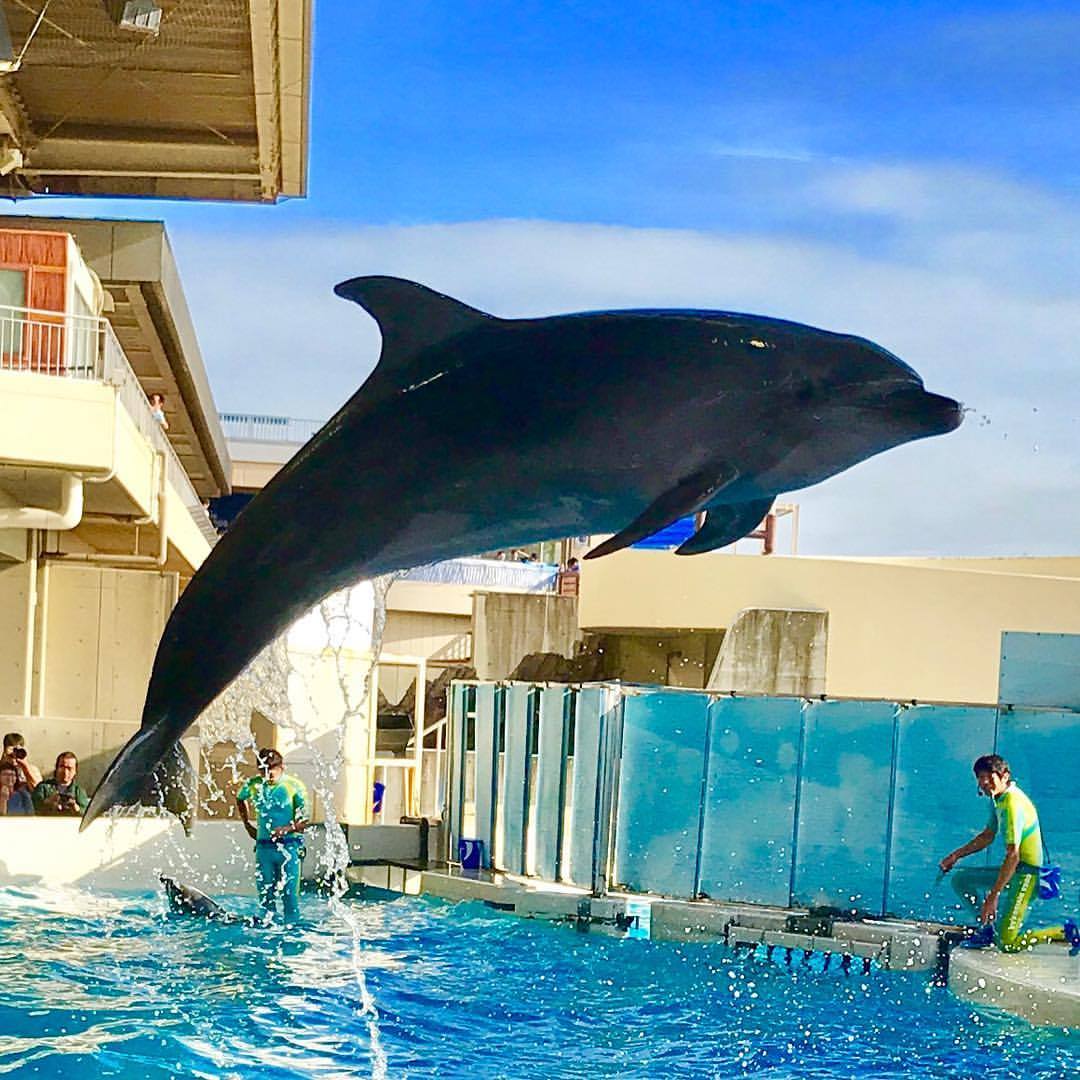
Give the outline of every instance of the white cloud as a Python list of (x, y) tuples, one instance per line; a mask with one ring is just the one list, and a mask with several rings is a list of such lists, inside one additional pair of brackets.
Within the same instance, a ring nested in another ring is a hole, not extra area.
[(1073, 261), (1061, 264), (1050, 289), (1042, 286), (1047, 246), (1065, 221), (1076, 235), (1077, 207), (1013, 183), (942, 169), (854, 169), (846, 165), (791, 195), (838, 219), (872, 213), (887, 218), (895, 233), (887, 249), (868, 255), (836, 243), (662, 229), (517, 221), (368, 228), (319, 224), (298, 232), (212, 234), (173, 229), (173, 241), (220, 407), (324, 418), (355, 390), (378, 357), (378, 334), (367, 315), (331, 294), (334, 282), (362, 273), (407, 276), (503, 317), (603, 308), (677, 306), (753, 311), (862, 334), (896, 352), (923, 375), (929, 388), (959, 398), (974, 411), (957, 434), (894, 450), (797, 497), (803, 506), (802, 550), (809, 553), (1076, 553), (1080, 531), (1080, 478), (1076, 449), (1080, 433), (1080, 271)]

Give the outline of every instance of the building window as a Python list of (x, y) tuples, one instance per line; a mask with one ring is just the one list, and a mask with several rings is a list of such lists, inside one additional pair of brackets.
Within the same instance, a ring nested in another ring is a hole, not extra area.
[(26, 293), (27, 275), (25, 271), (10, 269), (0, 269), (0, 360), (21, 356), (24, 315), (22, 311), (9, 311), (8, 308), (23, 309), (26, 304)]
[(26, 281), (27, 275), (25, 271), (10, 269), (0, 269), (0, 306), (23, 308), (26, 303)]

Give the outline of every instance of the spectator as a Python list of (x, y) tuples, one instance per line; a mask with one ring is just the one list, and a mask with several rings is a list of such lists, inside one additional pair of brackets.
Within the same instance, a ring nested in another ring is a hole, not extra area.
[(149, 401), (153, 418), (160, 424), (163, 429), (168, 430), (169, 426), (164, 410), (165, 404), (165, 400), (164, 395), (158, 392), (154, 392), (149, 395)]
[(557, 594), (566, 597), (579, 596), (580, 576), (580, 565), (577, 557), (570, 557), (567, 561), (564, 569), (560, 571), (557, 577)]
[(31, 792), (41, 781), (42, 775), (39, 769), (29, 761), (24, 738), (21, 734), (13, 732), (3, 735), (3, 752), (0, 758), (0, 763), (11, 763), (16, 769), (20, 783), (25, 785)]
[(6, 760), (0, 763), (0, 815), (12, 816), (17, 815), (30, 815), (34, 813), (31, 794), (28, 788), (19, 780), (19, 773), (15, 766)]
[(89, 802), (89, 796), (76, 781), (78, 762), (76, 755), (69, 751), (58, 754), (52, 778), (43, 781), (33, 790), (33, 802), (35, 813), (42, 815), (78, 816), (84, 812)]

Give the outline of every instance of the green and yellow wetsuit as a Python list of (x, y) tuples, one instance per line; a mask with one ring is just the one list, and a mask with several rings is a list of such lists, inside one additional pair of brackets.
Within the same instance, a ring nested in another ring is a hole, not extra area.
[[(1015, 783), (1010, 783), (1006, 791), (993, 799), (987, 830), (1000, 836), (1006, 846), (1015, 845), (1018, 849), (1020, 861), (1015, 873), (1001, 894), (995, 926), (995, 943), (1004, 952), (1018, 952), (1044, 942), (1066, 940), (1065, 928), (1061, 926), (1024, 930), (1023, 924), (1030, 903), (1037, 893), (1039, 878), (1038, 872), (1044, 861), (1044, 851), (1037, 812), (1033, 803)], [(977, 903), (977, 892), (988, 890), (997, 879), (998, 868), (962, 871), (954, 883), (960, 893)]]
[(304, 851), (302, 833), (289, 833), (276, 842), (272, 836), (273, 830), (290, 824), (295, 820), (306, 820), (308, 816), (307, 794), (304, 784), (295, 777), (284, 774), (275, 783), (258, 776), (247, 780), (237, 795), (238, 801), (250, 801), (257, 816), (256, 856), (258, 893), (261, 905), (271, 914), (275, 909), (277, 895), (281, 894), (286, 923), (295, 923), (299, 918), (299, 892), (301, 863)]

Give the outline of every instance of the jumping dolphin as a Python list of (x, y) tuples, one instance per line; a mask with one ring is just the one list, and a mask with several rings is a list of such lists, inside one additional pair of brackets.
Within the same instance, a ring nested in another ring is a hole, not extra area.
[(186, 587), (165, 628), (154, 664), (139, 731), (115, 758), (85, 812), (83, 828), (114, 805), (137, 802), (149, 784), (175, 799), (185, 758), (177, 739), (265, 645), (325, 596), (364, 577), (450, 558), (568, 535), (615, 533), (588, 557), (623, 549), (685, 515), (705, 511), (704, 523), (678, 553), (701, 553), (729, 544), (758, 526), (778, 493), (808, 487), (892, 446), (954, 430), (963, 415), (957, 401), (927, 392), (920, 377), (898, 358), (870, 341), (773, 318), (700, 310), (629, 310), (524, 319), (498, 319), (418, 284), (390, 277), (360, 277), (338, 284), (335, 293), (360, 305), (377, 321), (383, 338), (380, 362), (362, 387), (246, 508)]

